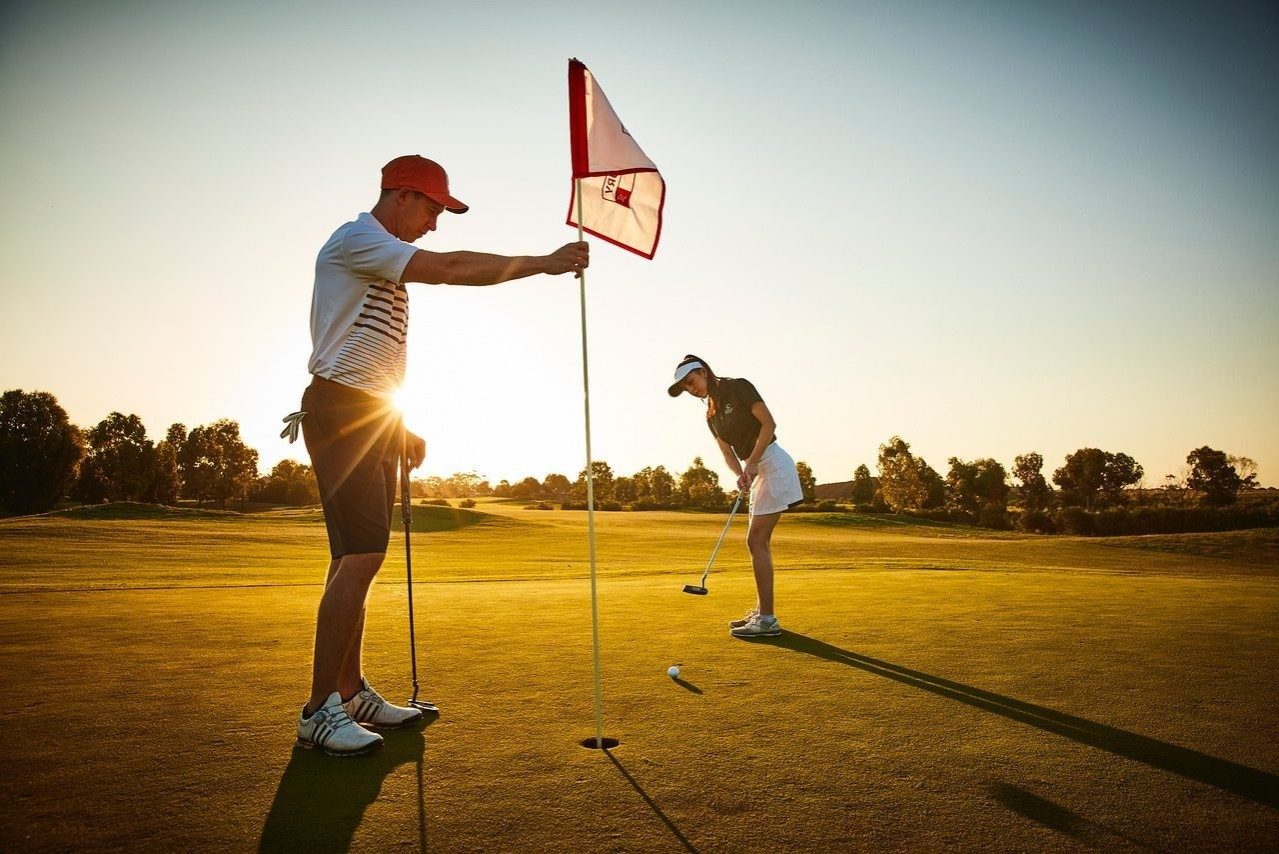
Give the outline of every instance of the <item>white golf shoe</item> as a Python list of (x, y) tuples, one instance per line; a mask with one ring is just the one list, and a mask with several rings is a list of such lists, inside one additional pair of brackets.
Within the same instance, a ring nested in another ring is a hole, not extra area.
[(754, 617), (759, 613), (758, 608), (751, 608), (742, 618), (730, 621), (729, 624), (731, 628), (735, 629), (743, 627)]
[(336, 756), (356, 756), (373, 752), (382, 746), (383, 738), (355, 724), (342, 704), (340, 694), (334, 691), (326, 700), (324, 705), (309, 718), (299, 716), (297, 743), (307, 749), (319, 748), (326, 754)]
[(740, 638), (770, 637), (781, 635), (781, 626), (775, 617), (764, 617), (757, 613), (748, 619), (744, 625), (730, 630), (731, 635)]
[(397, 706), (388, 702), (373, 689), (366, 679), (362, 679), (362, 689), (342, 705), (351, 718), (366, 727), (377, 729), (396, 729), (412, 725), (423, 719), (423, 712), (418, 709)]

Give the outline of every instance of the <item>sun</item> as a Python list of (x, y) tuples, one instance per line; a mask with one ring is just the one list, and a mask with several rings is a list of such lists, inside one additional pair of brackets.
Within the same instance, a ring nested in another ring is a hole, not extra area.
[(402, 418), (405, 425), (409, 430), (419, 434), (425, 428), (428, 411), (421, 394), (416, 392), (407, 383), (392, 394), (392, 405), (396, 413)]

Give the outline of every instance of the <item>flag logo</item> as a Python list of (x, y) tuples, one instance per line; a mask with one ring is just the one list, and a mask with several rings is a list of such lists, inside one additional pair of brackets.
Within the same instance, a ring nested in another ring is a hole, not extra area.
[(611, 175), (604, 177), (602, 188), (602, 196), (605, 200), (610, 201), (625, 207), (630, 207), (630, 200), (633, 192), (635, 180), (633, 174), (617, 176)]

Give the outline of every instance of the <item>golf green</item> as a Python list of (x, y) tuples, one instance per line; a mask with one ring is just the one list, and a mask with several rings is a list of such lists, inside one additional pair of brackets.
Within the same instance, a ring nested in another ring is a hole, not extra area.
[[(751, 642), (730, 638), (725, 624), (753, 603), (753, 584), (737, 524), (701, 598), (679, 592), (699, 576), (724, 517), (694, 513), (598, 514), (604, 734), (621, 742), (608, 754), (579, 745), (596, 732), (584, 515), (484, 501), (473, 516), (419, 507), (413, 540), (418, 651), (427, 697), (443, 714), (424, 728), (387, 734), (385, 748), (368, 758), (337, 759), (294, 748), (295, 720), (307, 693), (314, 616), (326, 560), (324, 530), (314, 514), (82, 513), (0, 521), (0, 664), (11, 690), (0, 715), (7, 744), (0, 850), (730, 850), (1202, 848), (1272, 849), (1279, 840), (1278, 595), (1274, 532), (1115, 541), (1021, 536), (865, 517), (788, 517), (775, 539), (782, 637)], [(409, 694), (402, 536), (398, 535), (370, 600), (364, 671), (390, 700)]]

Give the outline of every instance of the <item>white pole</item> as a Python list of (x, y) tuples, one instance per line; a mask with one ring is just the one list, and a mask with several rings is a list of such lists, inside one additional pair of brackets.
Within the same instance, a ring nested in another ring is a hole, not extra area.
[[(593, 488), (593, 461), (591, 447), (590, 408), (585, 289), (585, 269), (579, 272), (585, 417), (585, 429), (589, 552), (590, 570), (594, 669), (596, 748), (603, 750), (602, 697), (595, 539)], [(578, 237), (579, 242), (583, 241), (582, 214), (582, 199), (580, 179), (575, 179), (577, 203)]]

